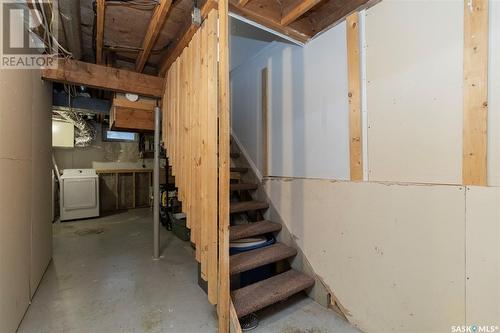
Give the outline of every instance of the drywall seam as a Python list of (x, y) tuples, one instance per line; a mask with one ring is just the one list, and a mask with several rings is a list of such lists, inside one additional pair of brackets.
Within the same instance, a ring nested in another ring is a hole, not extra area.
[[(460, 184), (449, 184), (441, 183), (443, 184), (435, 183), (421, 183), (389, 181), (366, 181), (364, 182), (358, 182), (361, 183), (380, 184), (381, 185), (391, 186), (395, 185), (400, 186), (443, 186), (460, 187), (464, 186)], [(269, 176), (265, 178), (269, 180), (282, 181), (307, 180), (320, 181), (334, 183), (352, 183), (352, 181), (348, 180), (328, 179), (324, 178), (302, 177), (289, 177), (273, 176)]]
[(468, 297), (467, 296), (467, 273), (468, 275), (467, 268), (468, 267), (467, 263), (468, 255), (467, 257), (468, 244), (467, 240), (468, 236), (467, 231), (468, 233), (467, 222), (467, 192), (471, 189), (467, 186), (465, 186), (464, 195), (464, 222), (463, 220), (464, 226), (463, 224), (464, 230), (464, 269), (465, 273), (464, 280), (464, 313), (465, 323), (467, 324), (468, 320), (467, 315), (468, 310), (467, 301)]
[(259, 182), (262, 182), (263, 177), (261, 173), (255, 164), (246, 150), (243, 145), (234, 133), (232, 129), (231, 130), (231, 134), (235, 143), (236, 143), (239, 149), (242, 153), (247, 161), (249, 165), (259, 180)]

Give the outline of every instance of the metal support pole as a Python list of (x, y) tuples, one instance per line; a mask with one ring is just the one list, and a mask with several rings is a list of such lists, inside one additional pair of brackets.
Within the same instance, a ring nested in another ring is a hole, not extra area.
[(159, 190), (160, 172), (160, 117), (161, 110), (160, 107), (155, 107), (154, 111), (155, 113), (155, 127), (154, 142), (155, 146), (154, 151), (154, 171), (153, 184), (154, 198), (153, 202), (154, 208), (153, 210), (154, 214), (154, 252), (153, 259), (160, 259), (160, 194)]

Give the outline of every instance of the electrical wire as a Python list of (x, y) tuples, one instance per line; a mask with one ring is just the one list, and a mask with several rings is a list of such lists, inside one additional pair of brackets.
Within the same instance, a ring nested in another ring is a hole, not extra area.
[[(56, 37), (53, 31), (54, 27), (54, 18), (52, 14), (49, 20), (44, 7), (45, 3), (40, 0), (32, 0), (31, 5), (37, 10), (33, 12), (36, 13), (38, 19), (43, 27), (43, 36), (38, 32), (33, 29), (29, 31), (38, 36), (44, 44), (46, 49), (48, 49), (51, 53), (55, 52), (60, 57), (68, 58), (72, 58), (72, 53), (64, 48), (59, 42)], [(53, 12), (53, 6), (49, 3), (50, 12)]]

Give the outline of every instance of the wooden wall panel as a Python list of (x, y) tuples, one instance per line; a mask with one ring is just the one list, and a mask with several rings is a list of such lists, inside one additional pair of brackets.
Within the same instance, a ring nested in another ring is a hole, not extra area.
[(187, 217), (187, 225), (191, 230), (191, 241), (196, 247), (196, 258), (200, 263), (202, 278), (208, 282), (208, 299), (213, 304), (217, 304), (218, 278), (218, 250), (217, 246), (218, 216), (218, 159), (218, 61), (217, 10), (212, 10), (185, 48), (166, 73), (166, 86), (164, 108), (164, 138), (168, 156), (179, 192), (182, 208)]
[(116, 210), (117, 195), (116, 192), (116, 174), (100, 174), (99, 177), (99, 184), (100, 190), (99, 188), (100, 198), (100, 210), (103, 212), (107, 212)]
[(219, 75), (218, 93), (219, 99), (219, 129), (218, 134), (219, 150), (218, 171), (219, 175), (218, 182), (218, 195), (219, 199), (218, 214), (218, 236), (219, 252), (218, 265), (219, 269), (218, 290), (218, 302), (217, 307), (219, 327), (219, 332), (224, 333), (229, 332), (230, 320), (230, 293), (229, 270), (229, 231), (230, 221), (229, 212), (230, 152), (230, 119), (229, 58), (229, 41), (228, 0), (219, 0)]
[(126, 209), (133, 208), (135, 203), (135, 192), (134, 173), (123, 173), (118, 175), (118, 209)]

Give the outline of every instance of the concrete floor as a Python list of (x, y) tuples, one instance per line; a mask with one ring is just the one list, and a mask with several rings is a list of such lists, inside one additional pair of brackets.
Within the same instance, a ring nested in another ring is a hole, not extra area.
[[(18, 333), (152, 333), (162, 332), (181, 333), (216, 332), (216, 316), (214, 307), (209, 305), (205, 293), (197, 286), (197, 264), (194, 259), (194, 252), (189, 244), (181, 241), (162, 228), (163, 260), (152, 261), (152, 232), (151, 213), (149, 209), (140, 209), (96, 219), (54, 225), (54, 249), (53, 260), (19, 329)], [(307, 333), (333, 332), (344, 333), (355, 333), (359, 332), (330, 311), (323, 308), (304, 296), (297, 296), (287, 302), (269, 308), (259, 313), (261, 321), (259, 328), (253, 332)]]

